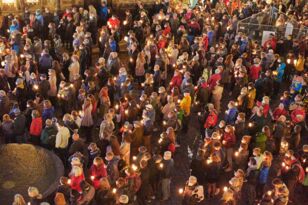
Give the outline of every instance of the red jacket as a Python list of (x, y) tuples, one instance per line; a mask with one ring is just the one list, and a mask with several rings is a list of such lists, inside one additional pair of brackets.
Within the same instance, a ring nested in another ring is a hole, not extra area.
[(208, 83), (211, 89), (212, 89), (216, 86), (218, 81), (221, 80), (221, 74), (217, 73), (218, 74), (214, 74), (209, 78)]
[(100, 179), (107, 176), (107, 172), (105, 167), (103, 163), (100, 167), (99, 165), (99, 167), (93, 164), (90, 169), (90, 173), (92, 178), (93, 175), (94, 179), (91, 178), (92, 182), (93, 182), (93, 187), (94, 185), (95, 189), (98, 189), (100, 184)]
[(32, 119), (32, 121), (30, 127), (30, 135), (36, 136), (40, 136), (41, 135), (42, 127), (42, 118), (40, 117), (39, 117)]
[(176, 87), (180, 88), (182, 81), (182, 77), (180, 74), (176, 76), (173, 76), (170, 83), (170, 87), (171, 89), (175, 87)]
[(235, 145), (236, 141), (235, 135), (232, 133), (227, 133), (225, 132), (223, 136), (223, 145), (227, 148), (233, 147)]
[(277, 43), (275, 38), (271, 38), (273, 39), (270, 39), (264, 42), (263, 46), (264, 50), (265, 48), (266, 50), (269, 45), (274, 51), (276, 49), (276, 45)]
[(273, 113), (274, 120), (278, 120), (279, 117), (283, 115), (286, 116), (288, 114), (286, 110), (284, 109), (276, 108)]
[(110, 28), (115, 28), (119, 27), (120, 23), (120, 20), (116, 18), (111, 18), (107, 21), (109, 22), (107, 23)]
[(204, 36), (202, 40), (203, 44), (203, 48), (206, 50), (204, 51), (208, 51), (208, 48), (209, 40), (207, 36), (205, 38)]
[(168, 26), (163, 30), (163, 35), (166, 36), (171, 33), (171, 28), (172, 27)]
[[(306, 116), (304, 115), (306, 115), (305, 110), (300, 108), (296, 108), (296, 109), (292, 111), (291, 116), (292, 122), (296, 124), (296, 123), (300, 123), (300, 122), (304, 121)], [(300, 120), (295, 116), (300, 115), (304, 116), (302, 118), (302, 120)]]
[(82, 192), (81, 185), (80, 187), (81, 182), (85, 180), (85, 178), (83, 174), (79, 176), (70, 176), (71, 181), (70, 186), (72, 190), (75, 190), (79, 192), (79, 193)]
[(258, 79), (259, 77), (259, 76), (261, 69), (261, 65), (252, 65), (250, 69), (250, 78), (254, 81)]
[(218, 120), (218, 116), (215, 112), (211, 111), (213, 112), (210, 112), (208, 116), (204, 125), (204, 128), (212, 128), (216, 126)]

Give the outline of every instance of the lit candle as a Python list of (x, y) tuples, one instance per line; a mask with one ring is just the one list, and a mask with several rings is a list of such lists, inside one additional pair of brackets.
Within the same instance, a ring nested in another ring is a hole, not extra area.
[(198, 116), (201, 116), (201, 112), (198, 112)]
[(139, 168), (134, 164), (132, 164), (132, 168), (134, 172), (135, 171)]
[(297, 59), (294, 59), (294, 63), (296, 66), (297, 62)]
[(159, 168), (163, 169), (164, 165), (165, 164), (161, 163), (159, 164)]
[(235, 153), (236, 158), (237, 157), (239, 156), (239, 152), (237, 150)]
[(33, 87), (34, 90), (38, 90), (39, 88), (40, 87), (36, 84), (34, 84)]
[(138, 157), (134, 156), (132, 157), (133, 161), (136, 161), (138, 159), (136, 158)]
[(270, 195), (268, 196), (272, 195), (272, 191), (267, 191), (267, 195)]
[(68, 179), (67, 181), (67, 185), (68, 183), (70, 186), (71, 182), (71, 179)]
[(290, 64), (291, 63), (291, 59), (287, 59), (287, 63)]
[(125, 115), (128, 115), (129, 111), (127, 110), (125, 110)]
[(70, 86), (72, 88), (74, 88), (74, 84), (71, 83)]
[(123, 25), (127, 25), (127, 21), (125, 19), (123, 22)]
[(223, 189), (223, 190), (225, 193), (228, 189), (229, 188), (225, 186)]
[(179, 194), (183, 194), (184, 190), (183, 188), (180, 188), (178, 191)]
[(159, 144), (161, 144), (163, 140), (161, 137), (158, 141)]
[(92, 181), (95, 179), (95, 176), (91, 175), (93, 176), (90, 177)]
[(254, 124), (251, 122), (249, 122), (248, 125), (249, 127), (253, 127)]
[(114, 189), (113, 187), (112, 192), (114, 195), (117, 191), (117, 189), (115, 188)]
[(165, 121), (163, 121), (163, 125), (166, 126), (167, 124), (167, 122)]

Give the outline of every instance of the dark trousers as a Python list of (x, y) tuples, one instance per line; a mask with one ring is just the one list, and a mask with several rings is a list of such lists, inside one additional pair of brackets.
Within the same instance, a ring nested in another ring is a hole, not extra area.
[(67, 164), (67, 158), (68, 154), (67, 152), (67, 148), (57, 148), (56, 147), (55, 152), (59, 158), (60, 158), (63, 163), (63, 164), (66, 169), (68, 165)]
[(38, 136), (30, 135), (29, 140), (29, 141), (31, 144), (39, 146), (40, 144), (40, 136)]

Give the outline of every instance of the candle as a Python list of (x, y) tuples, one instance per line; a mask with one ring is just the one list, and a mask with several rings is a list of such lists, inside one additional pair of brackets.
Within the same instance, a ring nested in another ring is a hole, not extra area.
[(272, 195), (272, 191), (267, 191), (267, 195), (270, 195), (268, 196)]
[(198, 112), (198, 116), (201, 116), (201, 112)]
[(123, 22), (123, 25), (127, 25), (127, 21), (125, 19)]
[(68, 179), (67, 182), (68, 185), (72, 184), (71, 183), (71, 179)]
[(159, 168), (163, 169), (164, 165), (165, 164), (161, 163), (159, 164)]
[(33, 87), (34, 90), (38, 90), (39, 88), (40, 87), (36, 84), (34, 84)]
[(239, 156), (239, 152), (237, 150), (235, 153), (236, 158), (237, 157)]
[(291, 63), (291, 59), (287, 59), (287, 63), (290, 64)]
[(178, 190), (179, 194), (183, 194), (184, 190), (185, 189), (181, 188)]
[(138, 157), (134, 156), (132, 157), (133, 161), (136, 161), (138, 159), (136, 158)]
[(93, 176), (90, 177), (92, 181), (95, 179), (95, 176), (91, 175)]
[(117, 103), (115, 106), (116, 111), (117, 110), (119, 109), (119, 105)]
[(114, 189), (113, 187), (112, 192), (114, 195), (117, 191), (117, 189), (115, 188)]
[(129, 111), (127, 110), (125, 110), (125, 115), (128, 115)]
[(132, 164), (132, 168), (134, 172), (135, 171), (139, 168), (134, 164)]
[(294, 59), (294, 64), (297, 64), (297, 59)]
[(128, 37), (126, 35), (124, 38), (124, 41), (128, 42), (126, 41), (128, 41)]
[(74, 84), (71, 83), (70, 86), (72, 88), (74, 88)]
[(229, 188), (225, 186), (223, 189), (223, 190), (225, 193), (228, 189)]
[(158, 141), (159, 144), (161, 144), (163, 140), (161, 137)]
[(166, 126), (167, 124), (167, 122), (165, 121), (163, 121), (163, 125)]
[(249, 127), (253, 127), (255, 125), (251, 122), (249, 122), (248, 125)]

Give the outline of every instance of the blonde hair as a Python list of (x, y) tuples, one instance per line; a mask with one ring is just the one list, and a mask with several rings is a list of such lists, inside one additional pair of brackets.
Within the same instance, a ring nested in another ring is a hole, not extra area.
[(36, 187), (31, 187), (31, 185), (28, 189), (28, 193), (29, 197), (34, 198), (41, 199), (42, 197), (42, 196), (39, 192), (38, 188)]
[(26, 205), (26, 203), (23, 196), (19, 194), (15, 194), (13, 203), (11, 204), (14, 205)]
[(107, 177), (104, 177), (100, 179), (100, 188), (104, 190), (108, 190), (112, 187), (111, 186), (109, 182)]
[(11, 121), (11, 119), (9, 115), (8, 114), (4, 114), (3, 117), (3, 122), (7, 122)]

